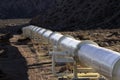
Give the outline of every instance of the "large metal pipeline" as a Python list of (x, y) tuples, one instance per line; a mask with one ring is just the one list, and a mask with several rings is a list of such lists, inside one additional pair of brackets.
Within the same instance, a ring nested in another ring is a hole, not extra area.
[(30, 25), (30, 26), (25, 27), (21, 30), (23, 30), (23, 34), (26, 38), (27, 37), (31, 38), (33, 36), (35, 37), (34, 33), (35, 34), (37, 34), (41, 36), (50, 41), (53, 45), (58, 46), (56, 47), (62, 50), (67, 52), (68, 54), (68, 56), (74, 57), (78, 58), (79, 62), (88, 66), (92, 68), (99, 73), (104, 76), (109, 80), (120, 80), (120, 53), (118, 52), (117, 52), (104, 48), (101, 47), (92, 42), (88, 41), (82, 41), (76, 40), (73, 38), (66, 36), (63, 35), (59, 33), (53, 32), (49, 30), (47, 30), (43, 28)]

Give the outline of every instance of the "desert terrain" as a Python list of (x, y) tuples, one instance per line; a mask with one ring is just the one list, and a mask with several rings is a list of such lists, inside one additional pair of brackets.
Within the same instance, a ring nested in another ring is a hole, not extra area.
[[(42, 43), (43, 42), (37, 43), (34, 41), (29, 39), (25, 39), (22, 35), (22, 30), (21, 32), (22, 27), (24, 27), (29, 24), (30, 19), (9, 19), (7, 20), (0, 20), (0, 79), (3, 80), (57, 80), (57, 77), (54, 76), (51, 71), (51, 58), (48, 54), (48, 44)], [(91, 30), (86, 30), (68, 31), (61, 31), (59, 32), (65, 35), (69, 35), (72, 36), (76, 39), (81, 40), (91, 40), (103, 47), (108, 48), (115, 51), (120, 52), (120, 29), (95, 29)], [(58, 74), (62, 69), (63, 73), (66, 69), (65, 66), (60, 66), (62, 67), (57, 67), (58, 71)]]
[[(51, 69), (52, 64), (51, 60), (51, 56), (48, 55), (48, 43), (44, 42), (44, 40), (37, 42), (24, 37), (22, 34), (22, 28), (28, 25), (35, 25), (61, 33), (64, 35), (68, 35), (78, 40), (91, 40), (97, 43), (99, 46), (107, 48), (115, 51), (120, 52), (120, 1), (118, 0), (1, 0), (0, 3), (0, 80), (58, 80), (58, 77), (53, 75)], [(68, 70), (72, 73), (72, 70), (70, 66), (63, 64), (65, 65), (60, 65), (56, 67), (57, 74), (62, 72), (66, 73)]]

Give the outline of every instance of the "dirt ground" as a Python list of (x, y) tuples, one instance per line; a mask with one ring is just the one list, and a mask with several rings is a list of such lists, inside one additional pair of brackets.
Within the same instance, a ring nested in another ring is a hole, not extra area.
[[(48, 52), (44, 49), (42, 49), (46, 46), (42, 46), (45, 44), (38, 46), (40, 47), (38, 50), (37, 45), (34, 44), (34, 42), (28, 39), (24, 39), (21, 34), (16, 33), (19, 32), (19, 28), (25, 27), (24, 26), (25, 23), (26, 25), (29, 21), (29, 19), (27, 20), (17, 20), (13, 19), (15, 20), (3, 20), (3, 24), (2, 21), (2, 19), (0, 22), (2, 26), (0, 29), (0, 48), (1, 52), (0, 57), (0, 80), (57, 80), (57, 77), (53, 76), (52, 72), (51, 71), (51, 60), (50, 56), (47, 55)], [(6, 53), (2, 53), (2, 50), (6, 51), (4, 52)], [(12, 36), (9, 36), (10, 35)]]
[[(0, 21), (0, 25), (4, 25), (2, 27), (6, 28), (4, 29), (10, 29), (6, 31), (4, 31), (1, 27), (0, 34), (2, 35), (10, 32), (11, 36), (8, 40), (2, 39), (0, 36), (0, 49), (3, 50), (1, 49), (5, 50), (5, 54), (4, 52), (2, 57), (0, 53), (0, 80), (57, 80), (57, 77), (53, 76), (52, 72), (51, 71), (51, 58), (48, 54), (48, 48), (46, 43), (42, 43), (42, 40), (39, 44), (35, 42), (28, 39), (23, 39), (22, 35), (21, 34), (17, 34), (17, 30), (19, 31), (17, 27), (21, 28), (23, 27), (23, 24), (27, 24), (29, 22), (29, 18), (28, 20), (9, 20), (3, 22), (3, 24), (1, 19)], [(92, 40), (99, 44), (100, 46), (104, 47), (120, 52), (120, 29), (115, 29), (107, 30), (109, 29), (104, 30), (98, 29), (100, 30), (80, 30), (73, 32), (60, 32), (65, 35), (70, 35), (79, 40)], [(15, 32), (16, 30), (16, 34), (11, 32)], [(11, 24), (12, 22), (12, 26)], [(20, 26), (21, 24), (22, 26)], [(14, 25), (14, 29), (13, 27)]]

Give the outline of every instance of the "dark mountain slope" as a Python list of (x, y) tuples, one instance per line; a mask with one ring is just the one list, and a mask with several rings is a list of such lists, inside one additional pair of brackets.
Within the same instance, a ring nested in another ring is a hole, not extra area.
[(47, 9), (54, 6), (54, 0), (1, 0), (0, 3), (0, 18), (4, 19), (9, 18), (27, 18), (35, 16), (39, 14), (41, 14), (45, 13)]
[(72, 30), (87, 29), (106, 28), (110, 28), (108, 29), (115, 28), (120, 28), (120, 0), (55, 0), (59, 2), (56, 3), (56, 7), (49, 9), (48, 13), (43, 16), (44, 15), (40, 15), (32, 19), (31, 24), (42, 26), (46, 28), (48, 28), (54, 30)]

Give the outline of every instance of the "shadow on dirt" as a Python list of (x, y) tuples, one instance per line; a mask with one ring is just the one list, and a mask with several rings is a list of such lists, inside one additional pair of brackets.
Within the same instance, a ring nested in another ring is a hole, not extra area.
[(11, 45), (9, 41), (9, 39), (13, 36), (3, 35), (5, 36), (1, 36), (0, 43), (0, 80), (28, 80), (28, 76), (27, 71), (28, 71), (27, 67), (27, 63), (24, 57), (22, 56), (17, 47)]
[(17, 34), (21, 34), (22, 32), (22, 28), (30, 24), (23, 24), (19, 25), (13, 25), (15, 26), (11, 25), (12, 26), (8, 25), (1, 28), (0, 29), (0, 34), (4, 34), (8, 33), (16, 35)]
[(28, 65), (28, 68), (31, 69), (39, 68), (43, 67), (43, 65), (51, 66), (52, 62), (44, 62), (40, 63)]

